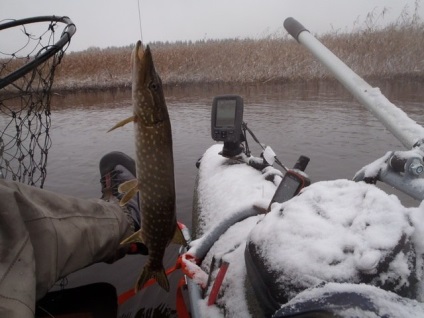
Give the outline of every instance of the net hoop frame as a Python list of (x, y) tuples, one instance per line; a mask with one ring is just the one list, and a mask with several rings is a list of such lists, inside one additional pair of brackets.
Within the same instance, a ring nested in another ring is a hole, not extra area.
[(58, 22), (63, 23), (67, 25), (61, 35), (60, 39), (56, 43), (52, 45), (41, 54), (34, 59), (30, 62), (24, 65), (0, 80), (0, 89), (1, 89), (12, 83), (16, 80), (25, 75), (35, 68), (40, 65), (58, 52), (69, 42), (76, 31), (76, 27), (69, 17), (65, 16), (60, 17), (56, 16), (40, 16), (38, 17), (34, 17), (17, 20), (12, 21), (0, 24), (0, 31), (6, 29), (18, 26), (32, 23), (45, 22)]

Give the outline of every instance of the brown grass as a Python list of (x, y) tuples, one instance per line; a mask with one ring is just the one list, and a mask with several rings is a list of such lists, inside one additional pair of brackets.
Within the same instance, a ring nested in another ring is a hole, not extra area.
[[(262, 39), (247, 39), (213, 40), (194, 42), (150, 43), (157, 69), (165, 84), (177, 84), (230, 82), (239, 84), (320, 79), (326, 79), (331, 77), (324, 67), (303, 47), (287, 36), (281, 37), (270, 36)], [(424, 25), (414, 15), (380, 29), (367, 20), (364, 28), (347, 33), (334, 32), (317, 37), (343, 61), (362, 77), (369, 78), (395, 79), (400, 77), (405, 78), (424, 79)], [(105, 88), (130, 86), (130, 57), (133, 45), (127, 47), (102, 49), (92, 48), (85, 51), (66, 54), (58, 70), (55, 85), (56, 89)]]

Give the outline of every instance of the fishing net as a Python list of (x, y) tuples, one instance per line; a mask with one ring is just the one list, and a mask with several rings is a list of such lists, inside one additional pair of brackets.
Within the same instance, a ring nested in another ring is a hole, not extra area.
[(51, 122), (50, 111), (51, 91), (55, 71), (63, 56), (72, 36), (76, 30), (75, 26), (68, 17), (43, 16), (19, 20), (0, 21), (0, 177), (38, 186), (42, 188), (46, 177), (46, 171), (48, 152), (51, 146), (50, 131)]

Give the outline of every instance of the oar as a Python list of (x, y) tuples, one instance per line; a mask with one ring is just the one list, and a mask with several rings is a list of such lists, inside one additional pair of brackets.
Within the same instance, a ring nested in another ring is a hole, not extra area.
[(393, 104), (381, 93), (379, 88), (374, 88), (370, 85), (353, 71), (311, 34), (303, 25), (293, 18), (287, 18), (284, 22), (284, 26), (289, 33), (300, 43), (306, 47), (321, 63), (323, 63), (338, 81), (364, 106), (403, 144), (408, 150), (423, 143), (424, 137), (424, 128), (408, 117), (407, 114)]

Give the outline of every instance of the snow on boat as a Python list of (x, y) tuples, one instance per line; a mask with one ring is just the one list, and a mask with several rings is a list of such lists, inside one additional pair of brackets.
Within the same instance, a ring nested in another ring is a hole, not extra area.
[[(373, 185), (378, 181), (384, 181), (419, 200), (424, 200), (423, 153), (421, 147), (424, 136), (424, 129), (386, 99), (377, 88), (372, 88), (317, 41), (295, 20), (290, 18), (285, 21), (286, 28), (297, 40), (309, 48), (333, 73), (406, 147), (408, 151), (388, 152), (384, 157), (361, 169), (352, 180), (322, 181), (309, 185), (304, 169), (288, 169), (283, 166), (283, 173), (272, 167), (273, 156), (266, 147), (260, 159), (251, 157), (232, 138), (233, 132), (217, 130), (219, 105), (212, 109), (212, 137), (225, 143), (211, 146), (204, 154), (199, 162), (193, 217), (193, 240), (182, 256), (187, 280), (192, 317), (424, 317), (424, 311), (424, 256), (424, 205), (414, 208), (405, 208), (395, 195), (388, 194)], [(237, 117), (238, 111), (228, 111), (228, 103), (222, 106), (223, 117), (230, 126), (238, 121), (228, 120), (232, 116)]]
[[(197, 225), (194, 240), (188, 253), (203, 257), (201, 268), (210, 278), (201, 292), (203, 296), (196, 300), (201, 317), (244, 317), (270, 316), (277, 312), (276, 317), (287, 317), (294, 313), (326, 311), (350, 318), (350, 310), (362, 315), (374, 313), (378, 307), (379, 316), (396, 317), (421, 317), (424, 312), (424, 305), (420, 303), (424, 296), (421, 292), (422, 261), (421, 254), (423, 207), (405, 208), (396, 196), (387, 194), (373, 185), (347, 180), (340, 180), (317, 182), (302, 190), (301, 194), (282, 204), (274, 203), (269, 213), (261, 214), (261, 208), (266, 209), (277, 187), (274, 183), (266, 179), (267, 175), (243, 163), (234, 164), (219, 154), (223, 145), (211, 146), (203, 155), (199, 169), (198, 192), (198, 209), (195, 214)], [(215, 303), (211, 304), (214, 291), (214, 282), (224, 264), (228, 266)], [(219, 231), (217, 241), (205, 237), (223, 224), (227, 224), (227, 231)], [(231, 216), (243, 214), (241, 221), (230, 223)], [(201, 251), (206, 245), (207, 253)]]

